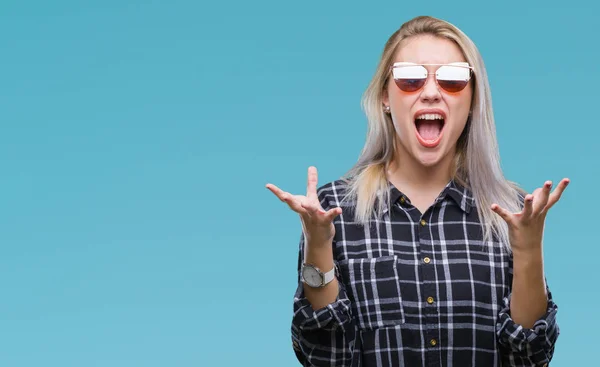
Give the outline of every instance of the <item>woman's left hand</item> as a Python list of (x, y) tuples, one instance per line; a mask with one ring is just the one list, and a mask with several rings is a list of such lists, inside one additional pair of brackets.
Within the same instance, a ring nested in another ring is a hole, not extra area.
[(560, 198), (570, 181), (565, 177), (551, 194), (552, 181), (547, 181), (542, 188), (538, 188), (531, 194), (527, 194), (524, 199), (524, 207), (522, 211), (517, 213), (512, 213), (495, 203), (490, 207), (494, 212), (501, 216), (508, 225), (511, 247), (514, 253), (524, 253), (537, 252), (541, 251), (545, 219), (548, 211)]

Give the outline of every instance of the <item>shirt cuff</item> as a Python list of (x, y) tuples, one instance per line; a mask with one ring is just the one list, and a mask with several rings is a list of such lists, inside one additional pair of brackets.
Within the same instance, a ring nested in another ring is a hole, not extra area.
[(517, 359), (524, 359), (535, 365), (542, 365), (550, 362), (554, 352), (554, 346), (560, 331), (556, 321), (557, 307), (553, 300), (550, 292), (548, 290), (548, 300), (546, 313), (538, 320), (534, 324), (531, 328), (525, 328), (521, 325), (515, 323), (510, 314), (510, 295), (503, 299), (503, 307), (499, 314), (497, 326), (497, 334), (500, 345), (506, 348)]
[(351, 304), (346, 292), (342, 283), (338, 281), (339, 287), (338, 295), (335, 301), (318, 310), (313, 310), (312, 306), (304, 294), (304, 286), (300, 281), (294, 297), (294, 310), (293, 323), (299, 331), (318, 330), (333, 330), (348, 323), (351, 319)]

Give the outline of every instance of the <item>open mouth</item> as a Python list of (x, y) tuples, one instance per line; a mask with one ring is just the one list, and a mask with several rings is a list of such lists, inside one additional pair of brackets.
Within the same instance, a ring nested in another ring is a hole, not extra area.
[(420, 144), (426, 147), (431, 148), (436, 146), (440, 143), (446, 118), (442, 114), (436, 113), (426, 113), (424, 114), (417, 115), (414, 121), (417, 138)]

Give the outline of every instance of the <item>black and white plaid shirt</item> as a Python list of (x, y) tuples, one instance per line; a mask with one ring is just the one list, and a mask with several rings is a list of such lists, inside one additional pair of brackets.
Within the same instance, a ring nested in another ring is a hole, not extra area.
[[(378, 226), (364, 227), (354, 223), (351, 203), (340, 205), (347, 186), (341, 179), (318, 188), (318, 195), (324, 210), (341, 205), (344, 212), (334, 220), (336, 231), (333, 249), (340, 287), (338, 300), (315, 312), (304, 296), (300, 279), (294, 301), (294, 315), (292, 323), (293, 348), (299, 361), (305, 366), (421, 367), (446, 366), (464, 367), (469, 366), (545, 366), (551, 360), (559, 330), (555, 319), (557, 308), (550, 293), (546, 314), (529, 330), (512, 321), (509, 307), (512, 282), (512, 259), (499, 242), (484, 244), (475, 203), (469, 191), (451, 180), (430, 209), (422, 215), (396, 187), (391, 187), (391, 210), (386, 207), (385, 215)], [(303, 236), (301, 236), (299, 263), (303, 256)]]

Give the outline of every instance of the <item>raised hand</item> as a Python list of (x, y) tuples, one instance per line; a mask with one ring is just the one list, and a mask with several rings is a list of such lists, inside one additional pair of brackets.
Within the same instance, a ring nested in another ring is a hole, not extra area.
[(271, 191), (283, 202), (287, 203), (290, 208), (300, 215), (305, 236), (308, 242), (318, 244), (325, 244), (331, 242), (335, 234), (335, 228), (333, 224), (333, 220), (342, 213), (342, 209), (338, 207), (325, 211), (320, 204), (317, 193), (318, 172), (316, 168), (312, 166), (308, 168), (307, 190), (306, 195), (294, 195), (284, 191), (272, 184), (267, 184), (266, 187)]
[(546, 181), (542, 188), (538, 188), (531, 194), (527, 194), (524, 199), (524, 207), (522, 211), (518, 213), (512, 213), (496, 204), (492, 204), (491, 209), (496, 213), (501, 216), (508, 225), (512, 251), (525, 252), (532, 250), (537, 250), (541, 249), (545, 219), (549, 209), (558, 201), (570, 181), (565, 177), (551, 194), (552, 181)]

